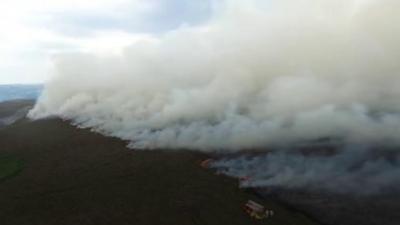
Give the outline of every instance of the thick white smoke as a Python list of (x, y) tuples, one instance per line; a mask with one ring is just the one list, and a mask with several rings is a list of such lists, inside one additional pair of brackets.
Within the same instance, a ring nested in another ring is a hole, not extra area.
[(351, 143), (399, 143), (400, 119), (400, 25), (400, 2), (396, 0), (295, 0), (278, 0), (274, 1), (228, 1), (220, 6), (209, 24), (199, 27), (183, 27), (169, 33), (160, 38), (136, 43), (124, 49), (122, 54), (105, 56), (85, 54), (62, 55), (58, 57), (55, 77), (46, 86), (43, 94), (29, 116), (34, 119), (53, 115), (72, 120), (80, 126), (92, 128), (96, 131), (131, 141), (131, 148), (184, 148), (206, 150), (237, 150), (249, 148), (261, 148), (277, 144), (329, 137), (339, 138)]
[[(72, 121), (77, 125), (91, 128), (95, 131), (130, 141), (130, 147), (138, 149), (168, 148), (193, 149), (207, 151), (234, 151), (246, 149), (262, 149), (328, 138), (340, 141), (350, 146), (366, 145), (373, 146), (400, 146), (400, 14), (400, 0), (291, 0), (247, 1), (227, 1), (218, 5), (217, 10), (209, 23), (200, 27), (183, 27), (168, 33), (161, 37), (136, 43), (126, 48), (118, 55), (104, 55), (82, 54), (62, 55), (57, 58), (55, 76), (46, 86), (42, 95), (29, 116), (34, 119), (55, 115)], [(331, 158), (305, 158), (300, 154), (277, 153), (249, 160), (221, 161), (217, 168), (229, 167), (227, 174), (238, 176), (251, 172), (256, 185), (282, 185), (295, 187), (310, 186), (329, 180), (328, 190), (348, 183), (346, 190), (355, 190), (368, 184), (372, 191), (398, 182), (397, 157), (394, 164), (384, 160), (368, 160), (372, 151), (358, 151), (346, 150)], [(357, 170), (351, 170), (360, 160), (366, 162)]]

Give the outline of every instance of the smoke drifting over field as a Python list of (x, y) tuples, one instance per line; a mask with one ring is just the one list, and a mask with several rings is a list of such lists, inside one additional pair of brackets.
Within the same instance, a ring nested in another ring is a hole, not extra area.
[(380, 151), (367, 146), (352, 146), (343, 147), (342, 152), (333, 156), (306, 156), (301, 154), (282, 152), (282, 151), (258, 156), (250, 155), (246, 155), (234, 158), (225, 159), (214, 162), (212, 167), (217, 169), (222, 173), (231, 176), (242, 178), (246, 178), (241, 181), (241, 187), (265, 187), (284, 188), (297, 190), (326, 191), (343, 194), (354, 193), (362, 195), (367, 195), (380, 193), (384, 190), (389, 192), (394, 191), (398, 191), (398, 184), (400, 184), (400, 172), (399, 157), (392, 152), (382, 152), (378, 154), (373, 151)]
[[(71, 120), (79, 126), (92, 128), (96, 131), (130, 141), (130, 147), (141, 149), (168, 148), (181, 148), (208, 151), (236, 151), (246, 149), (261, 149), (330, 137), (350, 145), (371, 145), (400, 146), (400, 25), (400, 1), (394, 0), (302, 0), (298, 1), (274, 0), (270, 1), (227, 1), (219, 5), (209, 23), (201, 27), (182, 27), (161, 37), (138, 42), (124, 49), (121, 54), (100, 55), (82, 54), (63, 55), (56, 57), (56, 75), (46, 86), (43, 94), (29, 116), (35, 119), (54, 115)], [(264, 164), (279, 163), (279, 159), (268, 158)], [(286, 181), (276, 179), (266, 184), (286, 184)], [(342, 158), (332, 158), (332, 166), (338, 165)], [(377, 165), (383, 174), (388, 168), (378, 163)]]

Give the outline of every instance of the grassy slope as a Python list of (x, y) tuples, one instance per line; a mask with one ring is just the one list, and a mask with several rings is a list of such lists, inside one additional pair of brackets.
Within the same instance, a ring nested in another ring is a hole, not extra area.
[(14, 157), (6, 155), (0, 155), (0, 182), (17, 174), (22, 168), (22, 162), (17, 159)]
[(158, 224), (184, 225), (197, 224), (233, 225), (238, 224), (276, 224), (289, 225), (316, 224), (303, 216), (272, 203), (263, 203), (276, 211), (276, 217), (267, 221), (255, 221), (246, 216), (241, 209), (241, 205), (248, 199), (260, 200), (256, 197), (237, 188), (237, 181), (229, 178), (215, 175), (210, 171), (200, 168), (197, 163), (206, 157), (202, 154), (190, 152), (140, 151), (127, 150), (122, 141), (92, 133), (87, 130), (79, 130), (59, 120), (48, 120), (33, 122), (22, 121), (6, 129), (0, 131), (0, 154), (12, 154), (24, 161), (24, 169), (17, 176), (0, 183), (0, 211), (1, 225), (47, 225), (110, 224), (114, 225), (125, 224), (145, 225)]

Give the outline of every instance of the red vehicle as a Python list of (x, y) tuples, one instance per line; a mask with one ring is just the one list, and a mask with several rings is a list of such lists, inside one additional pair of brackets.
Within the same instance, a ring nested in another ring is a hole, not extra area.
[(263, 219), (268, 218), (274, 215), (274, 211), (272, 210), (266, 210), (265, 207), (251, 200), (248, 200), (244, 206), (244, 209), (247, 214), (249, 214), (250, 217), (257, 219)]

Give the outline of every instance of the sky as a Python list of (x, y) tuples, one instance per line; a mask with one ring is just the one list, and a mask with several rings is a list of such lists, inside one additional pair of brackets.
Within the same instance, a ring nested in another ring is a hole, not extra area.
[(182, 26), (192, 26), (201, 25), (211, 18), (213, 10), (217, 4), (211, 0), (95, 0), (46, 0), (42, 1), (34, 0), (3, 0), (0, 10), (2, 17), (0, 21), (0, 84), (33, 83), (43, 83), (51, 77), (52, 61), (56, 55), (65, 53), (84, 52), (97, 53), (117, 51), (123, 47), (142, 40), (155, 38)]

